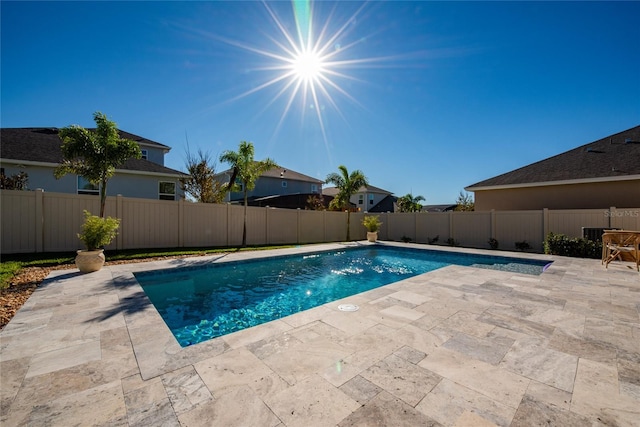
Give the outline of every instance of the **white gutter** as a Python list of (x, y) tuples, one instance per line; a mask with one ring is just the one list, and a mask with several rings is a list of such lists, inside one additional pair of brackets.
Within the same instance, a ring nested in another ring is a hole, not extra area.
[[(143, 175), (148, 176), (173, 177), (177, 177), (188, 176), (188, 174), (174, 174), (161, 172), (141, 171), (140, 170), (116, 169), (116, 173), (123, 174)], [(46, 162), (30, 161), (22, 161), (11, 159), (4, 159), (0, 158), (0, 163), (28, 166), (33, 166), (55, 168), (61, 164), (55, 163)]]

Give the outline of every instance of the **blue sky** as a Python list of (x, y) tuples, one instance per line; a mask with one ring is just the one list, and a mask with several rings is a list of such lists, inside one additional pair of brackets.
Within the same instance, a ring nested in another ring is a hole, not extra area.
[[(312, 39), (326, 45), (323, 88), (316, 84), (317, 103), (300, 89), (294, 97), (289, 78), (266, 84), (283, 76), (283, 60), (268, 55), (290, 56), (281, 47), (289, 45), (280, 27), (298, 44), (295, 16), (291, 2), (1, 2), (1, 127), (63, 127), (74, 123), (91, 128), (93, 111), (104, 112), (124, 130), (172, 146), (165, 165), (183, 171), (187, 139), (192, 152), (202, 149), (215, 158), (245, 140), (254, 142), (257, 160), (269, 156), (282, 166), (323, 180), (342, 163), (350, 170), (361, 169), (372, 184), (400, 196), (410, 192), (424, 196), (427, 204), (449, 203), (466, 186), (640, 124), (640, 36), (637, 29), (640, 2), (320, 2), (310, 5), (311, 14), (304, 13), (305, 2), (299, 2), (298, 22), (301, 29), (311, 22)], [(228, 167), (217, 163), (217, 171)]]

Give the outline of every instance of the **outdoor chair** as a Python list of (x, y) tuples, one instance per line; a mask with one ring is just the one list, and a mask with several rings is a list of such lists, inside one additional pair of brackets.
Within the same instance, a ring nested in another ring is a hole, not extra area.
[(623, 254), (628, 254), (636, 264), (636, 270), (640, 271), (640, 232), (628, 231), (614, 231), (606, 230), (602, 238), (602, 263), (607, 269), (610, 262), (617, 259), (619, 260), (623, 260)]

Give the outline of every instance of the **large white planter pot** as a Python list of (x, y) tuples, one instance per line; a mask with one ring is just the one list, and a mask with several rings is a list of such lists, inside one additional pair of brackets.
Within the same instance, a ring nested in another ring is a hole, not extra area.
[(78, 250), (75, 260), (76, 267), (83, 273), (88, 273), (97, 271), (101, 269), (105, 262), (104, 249), (100, 249), (98, 250), (89, 251), (85, 250)]
[(367, 232), (367, 240), (370, 242), (376, 242), (378, 234), (377, 232)]

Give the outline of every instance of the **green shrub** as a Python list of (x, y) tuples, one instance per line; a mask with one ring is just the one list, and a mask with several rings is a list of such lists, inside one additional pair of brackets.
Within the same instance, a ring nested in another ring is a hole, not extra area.
[(437, 235), (433, 238), (431, 238), (427, 237), (428, 244), (435, 244), (437, 243), (439, 239), (439, 235)]
[(362, 223), (369, 232), (377, 232), (382, 224), (379, 219), (379, 216), (375, 215), (371, 216), (365, 216), (362, 221)]
[(525, 240), (522, 241), (516, 242), (515, 241), (515, 246), (517, 250), (524, 251), (531, 249), (531, 247), (529, 243)]
[(582, 238), (569, 238), (568, 236), (561, 234), (555, 234), (551, 232), (547, 236), (544, 242), (544, 252), (547, 254), (585, 258), (593, 258), (597, 259), (601, 257), (602, 253), (602, 241), (594, 241)]
[(110, 243), (116, 237), (120, 221), (119, 219), (110, 217), (103, 218), (93, 215), (89, 211), (84, 210), (85, 221), (81, 228), (81, 232), (78, 234), (78, 238), (84, 243), (88, 250), (95, 250), (99, 248), (102, 248)]
[(490, 238), (488, 242), (488, 245), (489, 243), (491, 249), (495, 250), (498, 249), (499, 245), (499, 244), (498, 240), (494, 238)]

